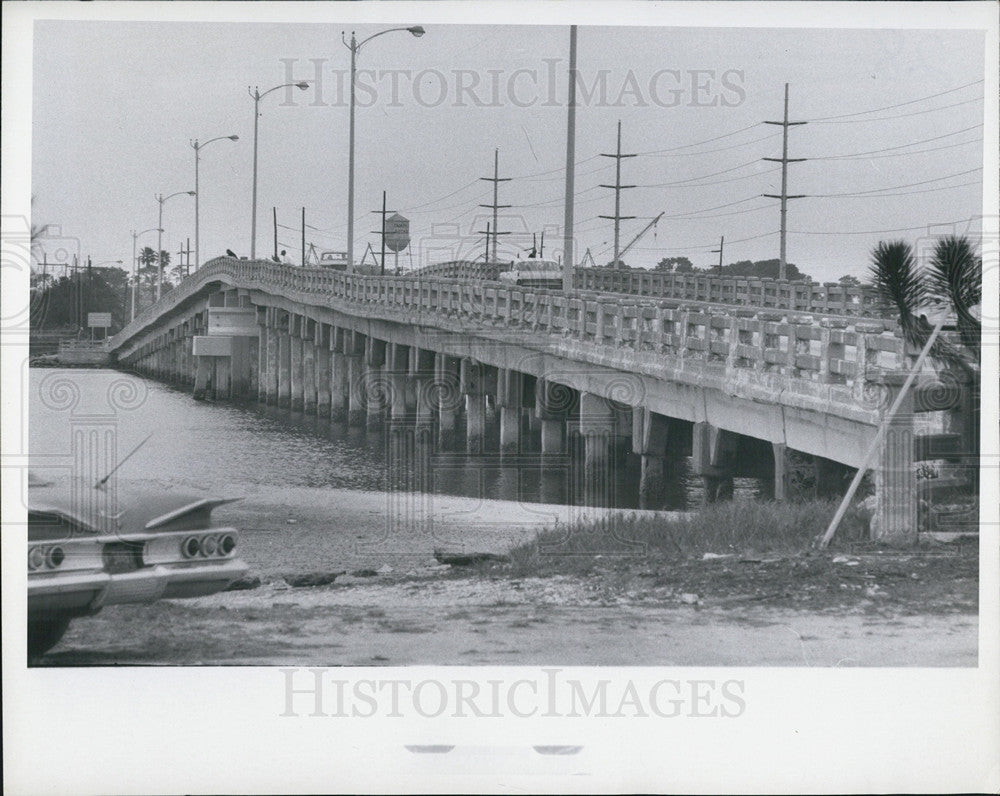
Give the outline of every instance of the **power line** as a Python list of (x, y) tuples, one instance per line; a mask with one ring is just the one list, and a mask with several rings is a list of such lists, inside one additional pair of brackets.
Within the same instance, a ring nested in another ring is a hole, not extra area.
[(923, 181), (901, 185), (883, 188), (878, 188), (865, 191), (848, 192), (829, 194), (816, 194), (810, 195), (816, 198), (825, 198), (843, 196), (860, 196), (870, 194), (877, 194), (902, 188), (916, 187), (952, 178), (982, 171), (982, 167), (978, 167), (973, 169)]
[[(875, 155), (924, 143), (928, 143), (983, 127), (982, 123), (953, 132), (944, 134), (930, 138), (871, 151), (823, 157), (813, 158), (815, 160), (827, 160), (848, 159), (858, 157)], [(981, 138), (976, 141), (963, 142), (960, 144), (955, 144), (907, 153), (897, 153), (900, 154), (916, 154), (920, 152), (927, 152), (972, 143), (981, 142)]]
[(896, 119), (925, 114), (961, 106), (975, 102), (983, 101), (981, 97), (963, 101), (949, 105), (901, 114), (863, 119), (847, 119), (839, 120), (819, 121), (814, 123), (821, 124), (842, 124), (872, 122)]
[[(956, 185), (902, 192), (891, 194), (891, 196), (902, 196), (940, 191), (950, 190), (956, 188), (968, 187), (976, 185), (981, 185), (981, 180), (977, 180)], [(828, 195), (820, 198), (852, 198), (875, 199), (883, 198), (888, 195), (841, 194), (843, 195)]]
[(836, 115), (825, 117), (819, 117), (809, 120), (813, 122), (821, 122), (858, 116), (888, 110), (913, 104), (949, 94), (976, 85), (982, 84), (984, 80), (981, 79), (950, 89), (934, 94), (892, 105), (853, 113)]
[[(671, 183), (650, 184), (638, 185), (635, 187), (642, 188), (677, 187), (680, 188), (696, 188), (729, 183), (773, 173), (780, 169), (776, 167), (751, 174), (714, 181), (697, 183), (690, 181), (700, 178), (691, 178), (687, 180)], [(762, 160), (775, 160), (780, 163), (780, 159), (773, 159), (765, 158)]]
[(711, 143), (740, 133), (758, 127), (762, 123), (758, 122), (734, 131), (711, 138), (700, 141), (665, 149), (646, 151), (637, 153), (643, 155), (655, 155), (673, 152), (707, 143)]
[(954, 221), (938, 222), (910, 227), (878, 230), (852, 231), (799, 231), (789, 230), (792, 234), (815, 235), (860, 235), (879, 234), (917, 230), (925, 230), (931, 227), (938, 226), (949, 226), (962, 223), (966, 223), (969, 219), (959, 219)]

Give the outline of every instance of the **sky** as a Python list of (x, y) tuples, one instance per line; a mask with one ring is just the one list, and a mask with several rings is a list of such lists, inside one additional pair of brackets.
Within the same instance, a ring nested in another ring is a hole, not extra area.
[[(578, 261), (588, 249), (600, 265), (612, 258), (614, 206), (615, 159), (617, 122), (622, 126), (622, 162), (621, 216), (622, 248), (661, 212), (663, 216), (622, 259), (632, 267), (653, 267), (661, 258), (685, 256), (700, 268), (714, 264), (724, 235), (724, 262), (777, 258), (779, 250), (779, 202), (760, 195), (781, 193), (781, 158), (782, 128), (761, 122), (782, 120), (784, 85), (789, 84), (789, 120), (809, 122), (788, 129), (788, 165), (788, 203), (787, 259), (818, 282), (867, 273), (870, 252), (879, 240), (904, 238), (918, 245), (928, 233), (978, 231), (983, 207), (984, 40), (982, 32), (963, 30), (721, 28), (583, 24), (578, 30), (575, 232)], [(31, 187), (34, 223), (59, 226), (43, 248), (50, 261), (75, 250), (97, 262), (131, 261), (134, 230), (140, 246), (157, 246), (158, 195), (194, 190), (194, 140), (239, 135), (204, 146), (200, 163), (200, 251), (202, 262), (231, 249), (244, 256), (250, 252), (254, 85), (263, 91), (290, 81), (313, 80), (309, 90), (276, 90), (259, 102), (257, 256), (270, 254), (273, 244), (272, 209), (276, 207), (279, 247), (299, 259), (303, 206), (307, 241), (318, 250), (346, 250), (350, 51), (341, 43), (341, 31), (355, 29), (360, 40), (392, 24), (47, 20), (34, 23)], [(383, 189), (389, 208), (411, 219), (411, 247), (399, 256), (402, 267), (482, 254), (492, 192), (494, 151), (499, 150), (500, 196), (500, 257), (526, 256), (534, 233), (546, 232), (546, 255), (559, 256), (562, 236), (569, 28), (565, 25), (476, 25), (429, 21), (421, 38), (399, 30), (366, 42), (359, 53), (356, 158), (356, 258), (370, 242), (376, 250)], [(183, 194), (163, 202), (163, 246), (175, 259), (188, 238), (194, 246), (195, 199)]]

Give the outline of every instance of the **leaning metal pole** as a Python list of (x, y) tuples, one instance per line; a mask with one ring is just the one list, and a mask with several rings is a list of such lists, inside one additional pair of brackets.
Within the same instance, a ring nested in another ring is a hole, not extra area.
[(887, 427), (895, 415), (923, 365), (946, 320), (946, 316), (943, 312), (893, 403), (883, 418), (877, 433), (836, 512), (819, 544), (820, 549), (826, 548), (833, 537), (849, 505), (874, 457), (882, 446)]

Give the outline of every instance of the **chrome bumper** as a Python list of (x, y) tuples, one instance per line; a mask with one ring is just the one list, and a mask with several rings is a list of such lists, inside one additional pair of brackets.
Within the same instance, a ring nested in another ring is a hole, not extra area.
[(231, 559), (208, 564), (200, 562), (151, 565), (131, 572), (111, 574), (93, 571), (74, 573), (48, 574), (28, 579), (28, 614), (66, 610), (95, 611), (107, 605), (131, 603), (151, 603), (161, 599), (196, 597), (218, 592), (247, 573), (248, 567), (241, 559)]

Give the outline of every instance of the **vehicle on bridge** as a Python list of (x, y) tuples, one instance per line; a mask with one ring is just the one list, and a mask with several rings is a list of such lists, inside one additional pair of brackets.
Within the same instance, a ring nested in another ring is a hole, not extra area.
[(247, 573), (247, 565), (235, 555), (239, 532), (230, 527), (212, 527), (211, 514), (216, 507), (232, 501), (170, 494), (149, 494), (110, 518), (103, 512), (78, 505), (83, 501), (70, 499), (67, 491), (29, 475), (28, 546), (28, 658), (40, 656), (57, 644), (73, 619), (95, 614), (107, 605), (130, 603), (152, 603), (162, 598), (189, 598), (217, 593)]
[(319, 256), (318, 263), (320, 267), (328, 268), (339, 271), (348, 271), (348, 253), (341, 251), (322, 251)]
[(561, 290), (563, 285), (562, 265), (558, 261), (540, 258), (528, 258), (530, 259), (513, 261), (509, 269), (501, 272), (498, 276), (499, 280), (505, 283), (522, 287), (544, 289)]

